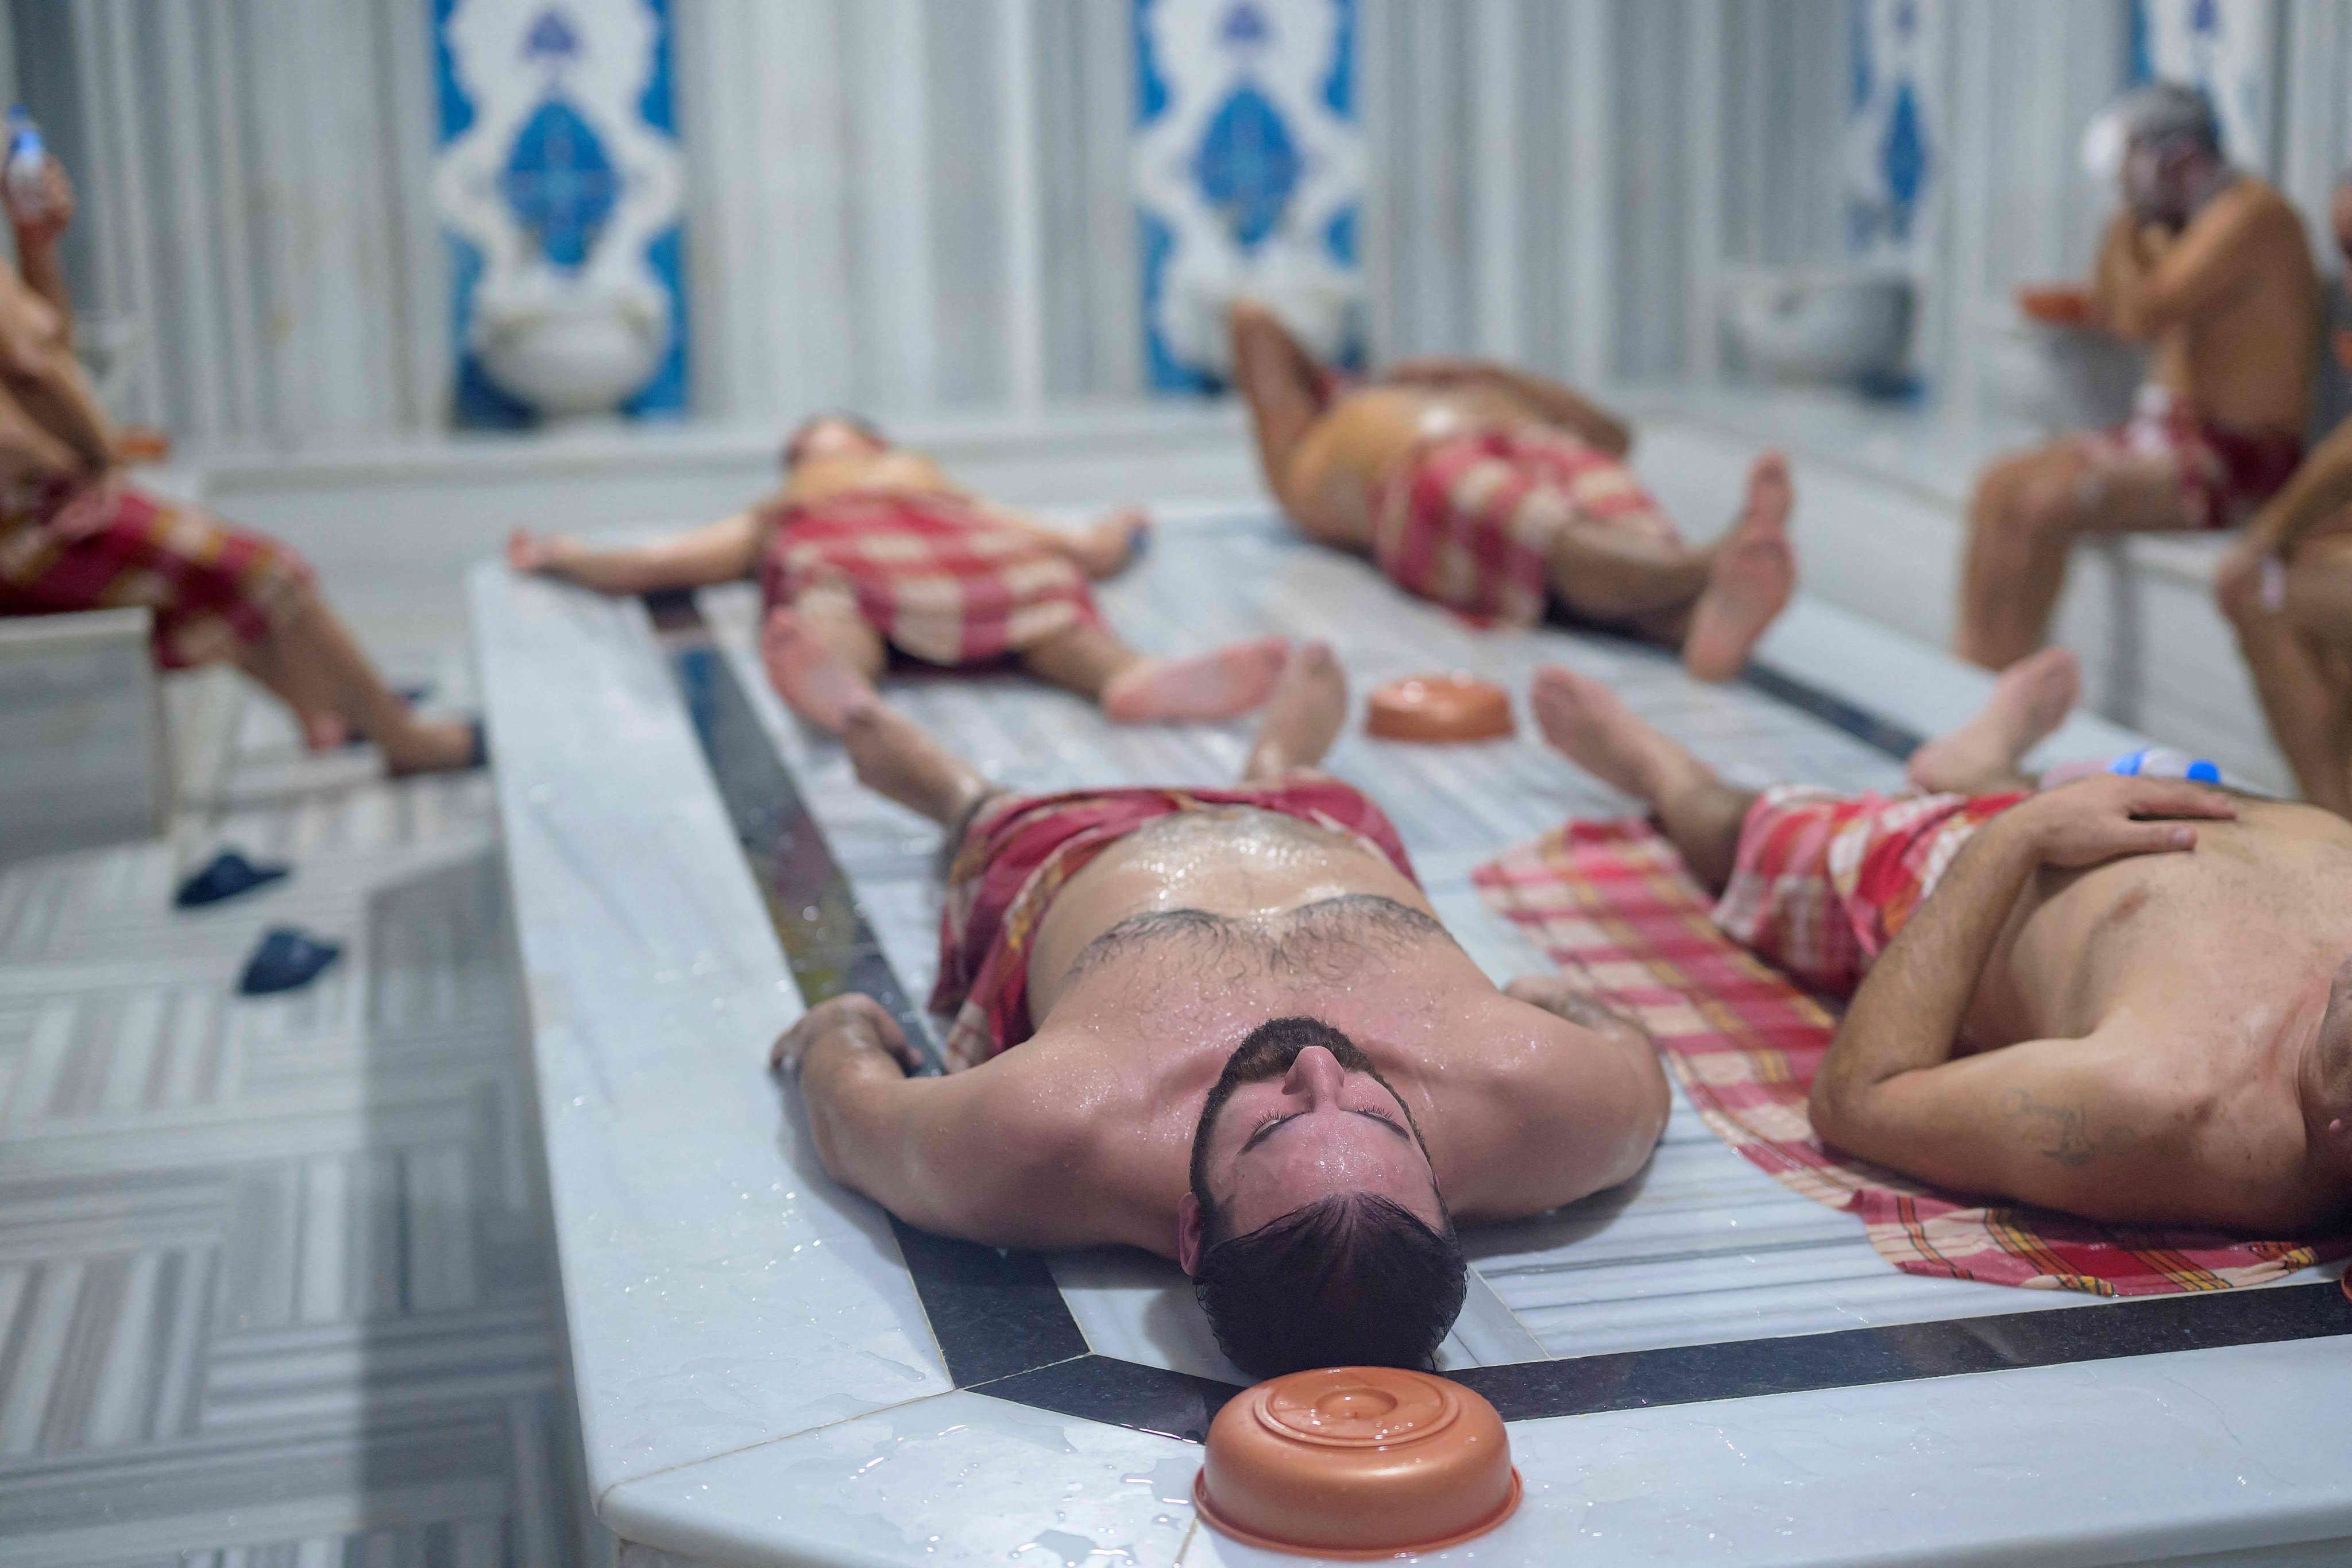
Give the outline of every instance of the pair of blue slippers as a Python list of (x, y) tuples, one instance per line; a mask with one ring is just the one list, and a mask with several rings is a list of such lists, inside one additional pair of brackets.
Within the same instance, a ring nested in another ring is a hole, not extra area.
[[(237, 990), (244, 995), (262, 995), (297, 990), (308, 984), (341, 956), (341, 944), (318, 940), (292, 926), (268, 928), (244, 967)], [(180, 885), (174, 899), (175, 907), (185, 910), (215, 904), (278, 881), (290, 875), (290, 867), (253, 863), (236, 849), (225, 849)]]

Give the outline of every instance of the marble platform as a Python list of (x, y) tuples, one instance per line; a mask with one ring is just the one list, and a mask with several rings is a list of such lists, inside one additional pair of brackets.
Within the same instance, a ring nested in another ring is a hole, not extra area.
[[(772, 921), (791, 918), (751, 876), (663, 644), (643, 608), (483, 569), (469, 583), (496, 743), (575, 1384), (596, 1510), (635, 1563), (1267, 1562), (1196, 1528), (1185, 1496), (1199, 1449), (1178, 1438), (957, 1387), (885, 1216), (823, 1177), (794, 1100), (761, 1070), (765, 1046), (801, 1006)], [(2352, 1382), (2341, 1339), (2193, 1350), (1845, 1386), (1834, 1368), (1803, 1391), (1516, 1422), (1531, 1503), (1509, 1526), (1459, 1555), (1493, 1563), (2137, 1561), (2296, 1542), (2352, 1542), (2352, 1449), (2338, 1416)], [(1722, 1147), (1678, 1100), (1664, 1144), (1643, 1177), (1564, 1212), (1468, 1237), (1484, 1291), (1445, 1356), (1456, 1370), (1542, 1358), (1745, 1357), (1765, 1365), (1842, 1353), (1837, 1331), (2040, 1314), (2103, 1321), (2142, 1306), (1907, 1278), (1876, 1259), (1853, 1221), (1792, 1196)], [(1466, 667), (1522, 690), (1533, 663), (1555, 658), (1617, 681), (1636, 707), (1738, 778), (1890, 785), (1900, 774), (1891, 755), (1752, 686), (1697, 687), (1650, 649), (1561, 632), (1486, 638), (1394, 595), (1360, 563), (1297, 543), (1257, 506), (1169, 509), (1151, 559), (1104, 595), (1111, 621), (1144, 647), (1175, 651), (1270, 629), (1332, 639), (1361, 688), (1397, 673)], [(1627, 805), (1525, 738), (1436, 753), (1348, 736), (1329, 763), (1389, 806), (1456, 937), (1498, 978), (1542, 963), (1477, 904), (1466, 874), (1481, 858), (1568, 816)], [(858, 791), (837, 749), (786, 716), (751, 668), (749, 593), (705, 592), (699, 617), (806, 805), (903, 991), (919, 996), (931, 978), (934, 828)], [(1004, 783), (1223, 782), (1239, 766), (1242, 727), (1109, 731), (1076, 700), (1017, 679), (894, 681), (892, 698)], [(1927, 734), (1972, 710), (1988, 679), (1827, 605), (1801, 601), (1769, 638), (1763, 658), (1817, 693)], [(1095, 1356), (1211, 1379), (1228, 1377), (1172, 1268), (1129, 1254), (1052, 1258), (1059, 1296)], [(2049, 757), (2119, 749), (2135, 736), (2080, 720), (2044, 749)], [(1736, 473), (1747, 452), (1717, 439), (1709, 460)]]

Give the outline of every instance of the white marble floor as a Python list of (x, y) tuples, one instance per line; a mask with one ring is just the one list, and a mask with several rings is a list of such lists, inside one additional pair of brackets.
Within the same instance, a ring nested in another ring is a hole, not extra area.
[[(584, 1559), (533, 1121), (524, 1086), (512, 942), (486, 775), (388, 784), (365, 753), (305, 758), (272, 707), (258, 700), (212, 706), (225, 734), (183, 736), (202, 776), (170, 839), (25, 862), (0, 870), (0, 1560), (20, 1568), (90, 1564), (551, 1564)], [(238, 999), (235, 979), (260, 929), (290, 922), (343, 943), (344, 958), (310, 988), (281, 998)], [(224, 843), (297, 868), (289, 882), (204, 911), (169, 908), (177, 876)], [(445, 695), (467, 695), (461, 655), (438, 672)]]

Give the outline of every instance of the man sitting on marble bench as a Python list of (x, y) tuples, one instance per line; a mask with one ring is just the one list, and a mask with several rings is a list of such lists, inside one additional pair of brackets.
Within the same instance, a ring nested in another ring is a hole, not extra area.
[(53, 159), (45, 164), (44, 189), (30, 201), (12, 189), (7, 199), (19, 267), (0, 267), (0, 616), (29, 616), (144, 606), (152, 613), (152, 658), (165, 670), (230, 660), (287, 702), (314, 748), (341, 744), (353, 728), (378, 745), (390, 770), (400, 774), (457, 768), (481, 761), (479, 731), (469, 723), (420, 721), (382, 679), (317, 589), (310, 567), (286, 544), (143, 491), (125, 479), (116, 437), (73, 353), (72, 316), (58, 247), (73, 213), (72, 188)]
[(2150, 349), (2147, 377), (2130, 420), (2111, 431), (2069, 437), (1995, 461), (1980, 478), (1969, 503), (1956, 647), (1963, 658), (2000, 670), (2038, 648), (2063, 586), (2071, 547), (2079, 535), (2235, 528), (2289, 480), (2302, 456), (2320, 328), (2318, 283), (2300, 216), (2275, 187), (2226, 163), (2211, 107), (2199, 89), (2161, 82), (2137, 90), (2108, 113), (2124, 147), (2119, 178), (2126, 205), (2106, 227), (2087, 305), (2094, 328)]
[(763, 661), (781, 697), (805, 720), (837, 733), (846, 719), (844, 694), (869, 694), (892, 649), (937, 667), (969, 667), (1013, 657), (1033, 674), (1097, 701), (1111, 719), (1137, 722), (1229, 720), (1262, 704), (1278, 674), (1286, 646), (1281, 638), (1256, 638), (1187, 658), (1150, 658), (1126, 645), (1103, 623), (1087, 583), (1126, 568), (1148, 525), (1139, 510), (1115, 511), (1081, 534), (1066, 533), (955, 486), (929, 456), (894, 445), (864, 419), (834, 413), (805, 421), (784, 447), (785, 487), (772, 500), (699, 529), (635, 548), (593, 549), (571, 539), (515, 531), (507, 550), (510, 564), (615, 595), (698, 587), (758, 575), (767, 605), (762, 630)]
[(1805, 786), (1739, 790), (1631, 711), (1601, 683), (1556, 666), (1538, 671), (1531, 705), (1549, 741), (1588, 771), (1649, 805), (1694, 875), (1719, 893), (1717, 923), (1811, 990), (1853, 998), (1811, 1091), (1812, 1126), (1828, 1144), (1942, 1187), (2067, 1211), (2095, 1221), (2210, 1227), (2275, 1237), (2326, 1235), (2352, 1217), (2352, 826), (2329, 813), (2174, 780), (2097, 773), (2038, 791), (2015, 764), (2065, 714), (2079, 683), (2071, 654), (2052, 648), (2008, 671), (1982, 715), (1912, 758), (1913, 795), (1843, 797)]
[(1785, 459), (1769, 452), (1752, 467), (1742, 513), (1719, 542), (1690, 549), (1622, 460), (1632, 439), (1622, 423), (1565, 386), (1500, 365), (1456, 359), (1401, 362), (1376, 384), (1352, 388), (1307, 353), (1268, 309), (1245, 300), (1231, 311), (1235, 384), (1250, 405), (1264, 476), (1284, 510), (1315, 540), (1370, 556), (1398, 586), (1486, 625), (1530, 626), (1557, 604), (1576, 616), (1678, 648), (1688, 671), (1711, 681), (1733, 677), (1793, 591), (1794, 563), (1785, 528), (1792, 494)]
[(863, 995), (814, 1007), (775, 1046), (774, 1062), (797, 1071), (818, 1152), (834, 1177), (927, 1230), (1005, 1246), (1054, 1249), (1121, 1243), (1174, 1258), (1189, 1273), (1225, 1352), (1254, 1375), (1342, 1363), (1426, 1365), (1462, 1305), (1465, 1270), (1454, 1225), (1536, 1214), (1630, 1178), (1664, 1129), (1669, 1096), (1654, 1051), (1641, 1029), (1549, 977), (1496, 988), (1439, 924), (1390, 822), (1362, 793), (1315, 769), (1347, 714), (1344, 677), (1319, 643), (1293, 652), (1236, 788), (1116, 788), (1043, 797), (1003, 794), (891, 709), (863, 694), (848, 701), (845, 742), (862, 782), (948, 827), (951, 847), (935, 1011), (953, 1013), (944, 1078), (907, 1077), (916, 1060), (892, 1017)]

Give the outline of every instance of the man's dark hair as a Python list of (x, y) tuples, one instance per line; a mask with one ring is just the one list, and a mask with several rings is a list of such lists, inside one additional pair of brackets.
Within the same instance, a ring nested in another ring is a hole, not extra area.
[(1449, 1218), (1436, 1229), (1391, 1199), (1366, 1193), (1338, 1194), (1296, 1209), (1244, 1236), (1230, 1237), (1206, 1179), (1208, 1137), (1221, 1111), (1240, 1086), (1281, 1077), (1304, 1049), (1317, 1045), (1329, 1050), (1347, 1071), (1368, 1073), (1395, 1097), (1417, 1143), (1427, 1152), (1412, 1114), (1365, 1056), (1343, 1033), (1310, 1017), (1273, 1019), (1246, 1037), (1229, 1059), (1204, 1104), (1195, 1134), (1191, 1166), (1191, 1186), (1202, 1212), (1203, 1244), (1194, 1281), (1197, 1295), (1224, 1354), (1244, 1371), (1262, 1378), (1307, 1368), (1345, 1364), (1380, 1364), (1426, 1368), (1463, 1305), (1467, 1268)]
[(808, 437), (818, 426), (831, 423), (846, 425), (880, 446), (888, 446), (887, 438), (877, 426), (862, 416), (845, 410), (825, 410), (810, 416), (796, 426), (788, 437), (781, 451), (781, 463), (788, 470), (796, 466), (802, 457)]

